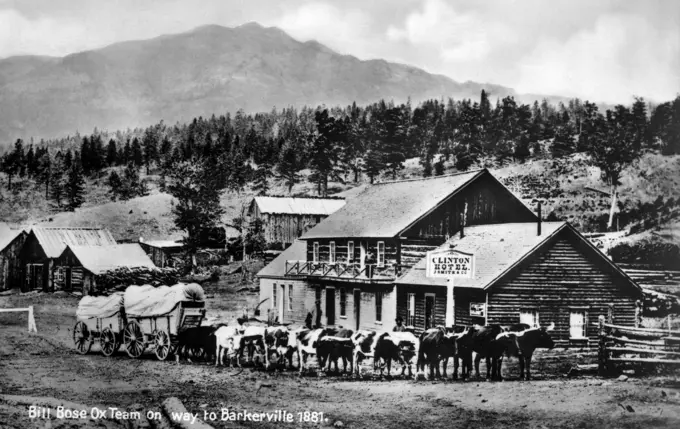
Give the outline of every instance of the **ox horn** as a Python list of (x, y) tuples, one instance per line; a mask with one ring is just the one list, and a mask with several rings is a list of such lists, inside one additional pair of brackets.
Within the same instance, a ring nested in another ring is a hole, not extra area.
[(551, 331), (555, 329), (555, 324), (556, 323), (552, 322), (551, 323), (546, 329), (546, 331)]

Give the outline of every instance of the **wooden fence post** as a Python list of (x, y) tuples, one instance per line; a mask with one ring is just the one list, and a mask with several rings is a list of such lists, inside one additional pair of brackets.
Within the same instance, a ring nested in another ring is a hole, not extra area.
[(607, 323), (612, 324), (614, 323), (613, 318), (613, 309), (614, 305), (615, 304), (612, 303), (608, 304), (607, 321)]
[(33, 332), (37, 333), (37, 327), (35, 322), (34, 315), (33, 306), (29, 306), (28, 309), (28, 328), (29, 332)]
[(638, 328), (641, 326), (642, 322), (642, 304), (641, 300), (636, 300), (635, 305), (635, 327)]
[(605, 316), (601, 314), (598, 318), (598, 337), (599, 341), (598, 354), (598, 375), (603, 376), (605, 375), (607, 368), (607, 361), (606, 343)]

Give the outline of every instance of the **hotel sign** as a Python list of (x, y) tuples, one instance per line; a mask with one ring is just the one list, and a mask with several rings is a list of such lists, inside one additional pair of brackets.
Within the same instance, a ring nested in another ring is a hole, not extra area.
[(427, 268), (426, 273), (427, 277), (438, 278), (474, 278), (474, 255), (450, 249), (445, 250), (436, 250), (427, 253)]

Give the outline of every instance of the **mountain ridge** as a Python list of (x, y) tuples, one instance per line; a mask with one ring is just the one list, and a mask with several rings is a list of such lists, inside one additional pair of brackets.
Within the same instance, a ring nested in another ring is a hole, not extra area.
[(383, 99), (404, 102), (410, 97), (413, 102), (444, 97), (477, 99), (482, 89), (486, 89), (492, 99), (510, 95), (521, 98), (512, 88), (494, 84), (480, 84), (469, 80), (461, 83), (440, 74), (433, 74), (412, 65), (389, 62), (383, 59), (362, 60), (350, 54), (341, 54), (316, 41), (300, 42), (277, 27), (264, 27), (256, 22), (234, 27), (206, 25), (182, 33), (161, 35), (150, 39), (117, 42), (101, 48), (74, 53), (61, 57), (21, 55), (0, 60), (0, 140), (6, 144), (17, 138), (51, 138), (89, 131), (95, 128), (112, 130), (146, 126), (162, 120), (168, 123), (189, 121), (194, 117), (233, 112), (241, 108), (246, 112), (269, 111), (273, 107), (366, 104)]

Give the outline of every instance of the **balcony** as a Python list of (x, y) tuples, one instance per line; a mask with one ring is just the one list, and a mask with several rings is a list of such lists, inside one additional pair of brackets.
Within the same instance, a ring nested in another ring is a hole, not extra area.
[(285, 265), (285, 276), (304, 276), (336, 279), (336, 280), (381, 282), (382, 281), (388, 282), (394, 280), (401, 275), (401, 267), (395, 264), (387, 264), (380, 266), (377, 264), (366, 264), (362, 267), (359, 263), (340, 263), (316, 262), (288, 260)]

